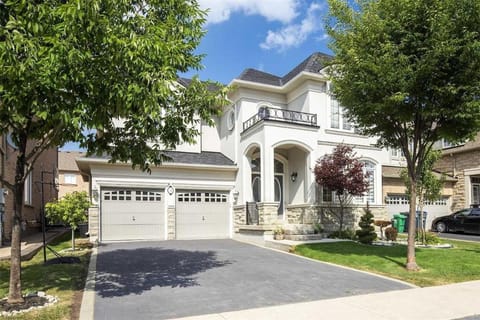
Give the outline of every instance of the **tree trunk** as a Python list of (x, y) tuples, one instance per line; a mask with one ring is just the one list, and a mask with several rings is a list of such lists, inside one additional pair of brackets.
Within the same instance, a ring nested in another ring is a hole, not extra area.
[(25, 144), (18, 152), (20, 153), (17, 158), (14, 193), (14, 213), (11, 221), (12, 225), (11, 254), (9, 291), (8, 298), (8, 303), (20, 303), (24, 301), (22, 296), (21, 281), (21, 227), (23, 206), (24, 192), (25, 160)]
[(340, 208), (340, 213), (339, 218), (340, 216), (339, 223), (339, 231), (341, 232), (343, 230), (344, 212), (344, 207), (343, 200), (339, 194), (338, 197)]
[(407, 252), (407, 256), (406, 269), (409, 271), (416, 271), (420, 269), (416, 262), (415, 251), (415, 242), (416, 220), (416, 181), (411, 178), (410, 209), (409, 216), (408, 233)]

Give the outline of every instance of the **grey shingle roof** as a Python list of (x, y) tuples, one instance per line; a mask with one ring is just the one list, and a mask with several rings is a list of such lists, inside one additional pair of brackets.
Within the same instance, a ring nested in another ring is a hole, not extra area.
[(225, 166), (235, 166), (234, 162), (223, 154), (219, 152), (208, 152), (204, 151), (200, 153), (185, 152), (173, 151), (165, 151), (164, 154), (172, 159), (171, 162), (175, 163), (190, 164), (214, 165)]
[[(165, 164), (169, 163), (188, 164), (210, 165), (227, 166), (235, 166), (234, 162), (229, 158), (223, 154), (219, 152), (210, 152), (204, 151), (200, 153), (189, 152), (171, 151), (163, 151), (163, 154), (172, 159), (168, 161), (164, 161)], [(83, 157), (83, 159), (103, 159), (107, 160), (111, 158), (107, 155), (97, 156)]]
[(284, 85), (294, 78), (295, 76), (304, 71), (308, 72), (317, 73), (327, 65), (324, 63), (332, 58), (332, 56), (323, 53), (317, 52), (308, 57), (284, 76), (281, 77), (274, 75), (261, 71), (254, 69), (245, 69), (242, 73), (237, 79), (247, 81), (277, 86), (281, 86)]

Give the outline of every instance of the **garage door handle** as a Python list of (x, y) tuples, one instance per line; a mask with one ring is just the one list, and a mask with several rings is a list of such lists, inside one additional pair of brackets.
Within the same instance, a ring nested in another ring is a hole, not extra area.
[(136, 220), (134, 216), (132, 216), (132, 221), (135, 221)]
[(202, 221), (205, 221), (206, 220), (204, 215), (203, 217), (202, 215)]

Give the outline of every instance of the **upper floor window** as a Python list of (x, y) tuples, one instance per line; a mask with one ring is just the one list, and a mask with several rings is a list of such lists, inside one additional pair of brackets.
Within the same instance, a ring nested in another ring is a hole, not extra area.
[(331, 97), (331, 108), (330, 127), (333, 129), (338, 129), (348, 131), (355, 132), (355, 128), (353, 124), (349, 121), (346, 115), (346, 113), (344, 109), (335, 98)]
[(77, 184), (77, 180), (76, 174), (69, 173), (65, 173), (67, 174), (64, 174), (64, 183), (67, 184)]

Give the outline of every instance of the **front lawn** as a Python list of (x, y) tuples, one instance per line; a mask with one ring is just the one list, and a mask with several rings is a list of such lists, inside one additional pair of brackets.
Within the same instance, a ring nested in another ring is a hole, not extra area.
[[(81, 264), (61, 264), (43, 265), (43, 251), (41, 250), (29, 261), (22, 262), (22, 288), (24, 294), (31, 292), (42, 291), (59, 298), (59, 302), (52, 306), (35, 311), (22, 314), (8, 319), (39, 319), (43, 320), (74, 319), (78, 318), (80, 302), (87, 273), (90, 254), (91, 251), (86, 239), (81, 239), (76, 241), (78, 247), (84, 249), (75, 252), (61, 253), (65, 256), (75, 256), (80, 258)], [(0, 298), (8, 296), (9, 276), (9, 261), (0, 262)], [(70, 233), (67, 233), (50, 245), (54, 250), (59, 251), (70, 248), (71, 244)], [(47, 251), (47, 261), (56, 257), (48, 251)]]
[(409, 272), (405, 270), (406, 255), (407, 247), (403, 245), (396, 245), (391, 247), (383, 246), (365, 245), (354, 242), (339, 242), (303, 245), (296, 246), (294, 253), (307, 257), (371, 272), (402, 280), (422, 287), (439, 285), (480, 279), (480, 243), (453, 241), (448, 241), (454, 248), (447, 249), (417, 248), (416, 253), (417, 264), (423, 269), (417, 272)]

